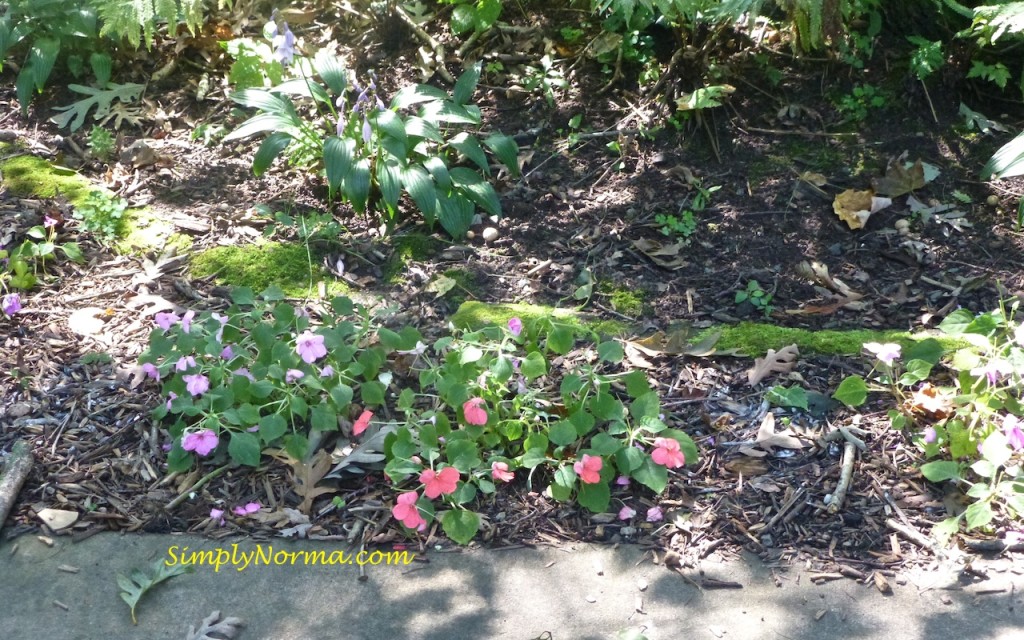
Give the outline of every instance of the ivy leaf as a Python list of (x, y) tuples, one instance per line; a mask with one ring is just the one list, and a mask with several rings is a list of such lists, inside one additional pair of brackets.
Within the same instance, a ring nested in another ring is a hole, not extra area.
[(162, 558), (153, 563), (151, 576), (138, 569), (132, 571), (130, 577), (121, 574), (117, 574), (117, 582), (121, 589), (120, 596), (131, 608), (131, 615), (133, 624), (137, 624), (135, 611), (140, 599), (151, 589), (158, 584), (173, 577), (194, 571), (194, 567), (190, 564), (182, 564), (178, 563), (168, 566)]
[(444, 531), (451, 539), (460, 544), (467, 545), (480, 529), (480, 518), (478, 514), (472, 511), (457, 509), (459, 510), (450, 510), (444, 513), (441, 518), (441, 523)]

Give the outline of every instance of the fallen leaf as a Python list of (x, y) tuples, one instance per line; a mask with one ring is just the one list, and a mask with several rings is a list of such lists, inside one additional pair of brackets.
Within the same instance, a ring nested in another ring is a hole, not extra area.
[(771, 373), (787, 373), (792, 370), (799, 355), (797, 344), (792, 344), (777, 351), (770, 349), (764, 358), (756, 358), (753, 366), (747, 373), (749, 386), (754, 386)]
[(800, 179), (813, 185), (819, 187), (825, 186), (827, 183), (827, 178), (823, 175), (819, 173), (808, 171), (806, 171), (800, 174)]
[(857, 190), (847, 189), (836, 196), (833, 205), (834, 211), (840, 219), (847, 223), (850, 229), (859, 229), (864, 227), (870, 216), (892, 204), (891, 198), (878, 197), (870, 190)]
[(52, 509), (47, 508), (39, 511), (37, 516), (46, 526), (55, 531), (67, 528), (73, 524), (78, 520), (79, 516), (78, 512)]
[(761, 491), (771, 493), (782, 491), (782, 487), (769, 477), (766, 475), (761, 475), (747, 482), (747, 485)]
[(721, 335), (721, 331), (712, 331), (699, 341), (694, 343), (689, 340), (697, 333), (689, 323), (681, 322), (675, 324), (667, 333), (658, 331), (648, 336), (632, 341), (622, 341), (626, 344), (632, 346), (646, 355), (652, 357), (663, 354), (676, 355), (688, 355), (698, 357), (705, 357), (715, 353), (714, 347)]
[(449, 292), (457, 285), (457, 281), (447, 276), (439, 275), (426, 286), (426, 291), (435, 293), (435, 298), (441, 298)]
[[(240, 618), (232, 617), (225, 617), (222, 621), (220, 611), (213, 611), (208, 617), (203, 620), (198, 631), (194, 626), (190, 625), (188, 634), (184, 640), (229, 640), (235, 638), (244, 624)], [(209, 635), (214, 633), (219, 635)]]
[(774, 414), (769, 412), (765, 415), (759, 428), (756, 440), (758, 446), (770, 453), (772, 452), (774, 447), (790, 449), (799, 449), (805, 446), (804, 442), (794, 436), (792, 431), (788, 428), (780, 432), (776, 432)]
[(905, 408), (917, 414), (936, 420), (941, 420), (951, 416), (955, 408), (952, 395), (928, 383), (924, 383), (920, 389), (914, 391), (905, 403)]
[(755, 457), (737, 458), (725, 462), (724, 467), (730, 473), (750, 478), (762, 475), (768, 473), (768, 468), (767, 463), (756, 456)]
[(827, 265), (817, 261), (810, 261), (804, 260), (797, 264), (795, 271), (800, 275), (847, 298), (854, 299), (859, 299), (863, 297), (862, 295), (853, 290), (843, 282), (831, 276)]
[(897, 197), (920, 188), (926, 184), (923, 165), (921, 161), (905, 164), (901, 158), (890, 159), (887, 166), (886, 173), (883, 177), (872, 179), (872, 185), (877, 193), (892, 197)]
[(75, 333), (81, 335), (95, 335), (101, 332), (105, 324), (105, 317), (107, 317), (107, 310), (95, 307), (86, 307), (72, 312), (68, 319), (68, 326)]
[(686, 267), (689, 263), (681, 258), (678, 254), (687, 246), (682, 239), (674, 243), (663, 243), (653, 239), (641, 238), (633, 241), (633, 246), (644, 254), (657, 265), (670, 270), (675, 270)]

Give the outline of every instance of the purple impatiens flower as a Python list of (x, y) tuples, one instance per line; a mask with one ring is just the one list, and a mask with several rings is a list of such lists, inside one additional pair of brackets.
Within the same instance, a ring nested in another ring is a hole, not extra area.
[(11, 293), (4, 296), (0, 307), (5, 315), (12, 316), (23, 308), (22, 306), (19, 294), (15, 293)]
[(219, 442), (218, 437), (212, 430), (207, 429), (197, 432), (191, 432), (185, 435), (182, 440), (182, 448), (187, 451), (194, 451), (197, 455), (204, 456), (209, 455), (217, 446)]
[(899, 344), (891, 343), (879, 344), (881, 343), (870, 342), (863, 345), (864, 349), (873, 354), (876, 358), (887, 366), (892, 366), (893, 361), (900, 357), (901, 352), (901, 348)]
[(296, 351), (303, 361), (309, 364), (326, 355), (327, 351), (324, 342), (324, 337), (306, 330), (296, 338)]
[(285, 379), (287, 383), (292, 383), (304, 377), (304, 372), (300, 370), (296, 369), (290, 369), (286, 372)]
[(142, 364), (141, 368), (144, 374), (149, 377), (155, 380), (160, 381), (161, 375), (159, 369), (152, 363), (147, 363)]
[(204, 375), (200, 374), (184, 375), (183, 379), (186, 383), (186, 390), (193, 396), (198, 396), (208, 391), (210, 387), (209, 379)]
[(1008, 413), (1004, 418), (1002, 426), (1004, 434), (1007, 438), (1010, 447), (1015, 450), (1019, 450), (1024, 449), (1024, 430), (1021, 428), (1024, 423), (1018, 417)]
[(154, 315), (154, 322), (165, 332), (169, 330), (173, 325), (178, 323), (180, 319), (174, 312), (161, 312)]
[(514, 337), (518, 337), (521, 333), (523, 329), (523, 324), (520, 318), (514, 317), (508, 320), (508, 327), (510, 331)]

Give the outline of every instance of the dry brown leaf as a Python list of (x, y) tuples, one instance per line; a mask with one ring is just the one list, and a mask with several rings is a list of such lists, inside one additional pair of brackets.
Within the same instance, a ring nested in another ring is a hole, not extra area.
[(847, 223), (851, 229), (862, 229), (872, 214), (891, 205), (891, 199), (875, 196), (872, 190), (857, 190), (847, 189), (836, 196), (833, 205), (834, 211), (840, 219)]
[(756, 439), (758, 446), (770, 453), (772, 452), (774, 447), (793, 449), (799, 449), (805, 446), (804, 442), (795, 437), (790, 429), (779, 432), (775, 431), (775, 422), (774, 415), (770, 412), (765, 415), (760, 426)]
[(635, 367), (647, 369), (651, 369), (656, 366), (645, 358), (643, 354), (650, 355), (657, 355), (657, 353), (647, 349), (636, 346), (628, 341), (624, 341), (624, 355), (629, 364)]
[(664, 243), (654, 240), (641, 238), (633, 241), (633, 246), (640, 251), (650, 259), (657, 265), (670, 270), (676, 270), (687, 266), (688, 262), (679, 257), (679, 254), (686, 246), (685, 242), (681, 240), (674, 243)]
[(800, 179), (813, 185), (819, 187), (825, 186), (828, 182), (826, 177), (819, 173), (808, 171), (806, 171), (800, 174)]
[(953, 412), (955, 408), (951, 394), (928, 383), (924, 383), (921, 388), (913, 392), (912, 396), (904, 403), (905, 408), (913, 413), (937, 420), (948, 418)]
[(691, 343), (690, 339), (696, 334), (696, 330), (690, 325), (686, 323), (678, 323), (667, 333), (658, 331), (649, 336), (632, 341), (622, 341), (626, 344), (630, 345), (646, 355), (652, 357), (663, 354), (676, 355), (688, 355), (698, 357), (704, 357), (715, 353), (714, 347), (721, 335), (721, 331), (713, 331), (696, 343)]
[(926, 184), (923, 164), (919, 159), (908, 168), (904, 164), (902, 157), (889, 160), (885, 176), (873, 179), (872, 184), (877, 193), (894, 198), (922, 187)]
[(725, 462), (724, 468), (731, 473), (738, 475), (742, 475), (749, 478), (763, 475), (768, 472), (768, 468), (767, 463), (757, 457), (748, 457), (746, 458), (737, 458)]
[(190, 625), (186, 640), (208, 640), (225, 639), (229, 640), (235, 638), (244, 624), (240, 618), (232, 617), (225, 617), (222, 621), (220, 611), (213, 611), (209, 616), (202, 621), (202, 624), (198, 630), (193, 626)]
[(797, 344), (792, 344), (777, 351), (769, 349), (765, 357), (756, 359), (753, 367), (747, 372), (749, 385), (754, 386), (771, 373), (787, 373), (792, 370), (799, 355)]

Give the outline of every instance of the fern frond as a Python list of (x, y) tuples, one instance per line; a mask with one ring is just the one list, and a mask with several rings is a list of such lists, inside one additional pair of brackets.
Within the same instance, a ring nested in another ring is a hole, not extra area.
[(1004, 35), (1012, 35), (1024, 32), (1024, 2), (1009, 2), (1005, 4), (981, 6), (974, 9), (974, 29), (988, 35), (989, 42), (994, 43)]

